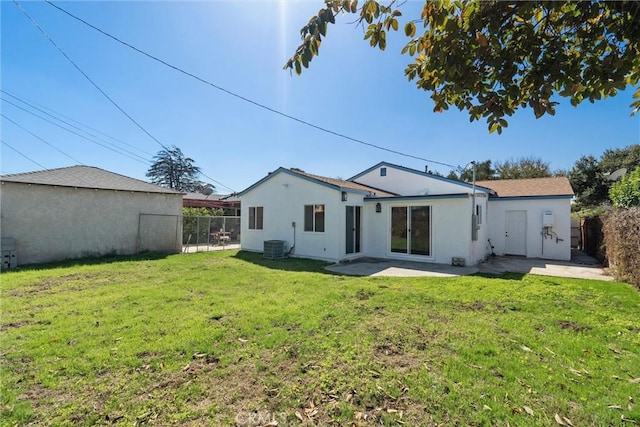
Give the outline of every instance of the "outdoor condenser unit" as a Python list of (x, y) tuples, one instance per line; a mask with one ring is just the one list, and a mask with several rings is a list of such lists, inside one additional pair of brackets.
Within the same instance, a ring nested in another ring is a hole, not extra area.
[(282, 240), (267, 240), (263, 242), (263, 257), (267, 259), (284, 259), (286, 254), (286, 241)]

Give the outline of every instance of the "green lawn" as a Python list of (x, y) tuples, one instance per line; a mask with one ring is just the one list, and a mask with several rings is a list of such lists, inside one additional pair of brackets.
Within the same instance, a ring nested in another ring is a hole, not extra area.
[(576, 425), (640, 425), (640, 293), (625, 284), (524, 275), (448, 278), (357, 278), (326, 273), (321, 262), (302, 260), (266, 261), (256, 254), (227, 251), (151, 258), (115, 259), (54, 265), (5, 273), (1, 277), (2, 303), (0, 363), (1, 425), (246, 425), (375, 425)]

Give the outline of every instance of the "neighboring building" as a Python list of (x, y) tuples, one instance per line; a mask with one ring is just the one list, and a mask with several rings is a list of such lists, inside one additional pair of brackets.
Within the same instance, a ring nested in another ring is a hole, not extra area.
[(183, 206), (188, 207), (218, 209), (222, 209), (225, 211), (225, 215), (240, 216), (240, 199), (235, 194), (229, 195), (224, 195), (212, 194), (208, 195), (197, 193), (188, 193), (183, 196)]
[(570, 260), (570, 200), (573, 194), (567, 178), (551, 178), (544, 181), (526, 180), (519, 185), (513, 180), (513, 191), (498, 186), (505, 181), (488, 181), (476, 186), (400, 166), (382, 162), (344, 181), (310, 174), (297, 169), (279, 168), (239, 194), (242, 201), (242, 249), (262, 252), (265, 241), (282, 240), (287, 241), (287, 251), (294, 256), (340, 261), (363, 256), (424, 261), (447, 264), (463, 260), (467, 264), (476, 264), (492, 253), (507, 254)]
[(0, 204), (1, 214), (1, 231), (3, 242), (12, 241), (19, 264), (41, 263), (90, 256), (98, 256), (110, 253), (131, 254), (143, 251), (176, 252), (181, 251), (182, 207), (182, 193), (90, 166), (74, 166), (63, 168), (1, 176)]

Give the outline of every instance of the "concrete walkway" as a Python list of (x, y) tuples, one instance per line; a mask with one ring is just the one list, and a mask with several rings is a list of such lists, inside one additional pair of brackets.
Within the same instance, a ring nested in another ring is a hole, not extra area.
[(444, 264), (440, 264), (367, 258), (361, 258), (350, 262), (330, 265), (326, 269), (333, 272), (347, 275), (368, 276), (416, 277), (420, 276), (443, 277), (451, 277), (474, 274), (478, 272), (490, 274), (501, 274), (506, 272), (543, 275), (560, 277), (577, 278), (611, 281), (612, 277), (607, 275), (596, 260), (576, 250), (572, 255), (572, 262), (555, 261), (532, 258), (499, 256), (493, 257), (476, 267), (456, 267)]
[(479, 265), (479, 271), (483, 273), (494, 274), (501, 274), (507, 272), (542, 275), (560, 277), (579, 278), (608, 281), (613, 281), (614, 279), (606, 273), (597, 260), (579, 251), (572, 251), (572, 258), (571, 262), (558, 261), (530, 258), (507, 256), (501, 256), (491, 257), (486, 261)]

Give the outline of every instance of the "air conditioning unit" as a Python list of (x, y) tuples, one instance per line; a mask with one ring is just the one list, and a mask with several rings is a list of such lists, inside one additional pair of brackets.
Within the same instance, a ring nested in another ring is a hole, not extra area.
[(284, 259), (286, 255), (286, 241), (282, 240), (267, 240), (263, 242), (263, 257), (267, 259)]

